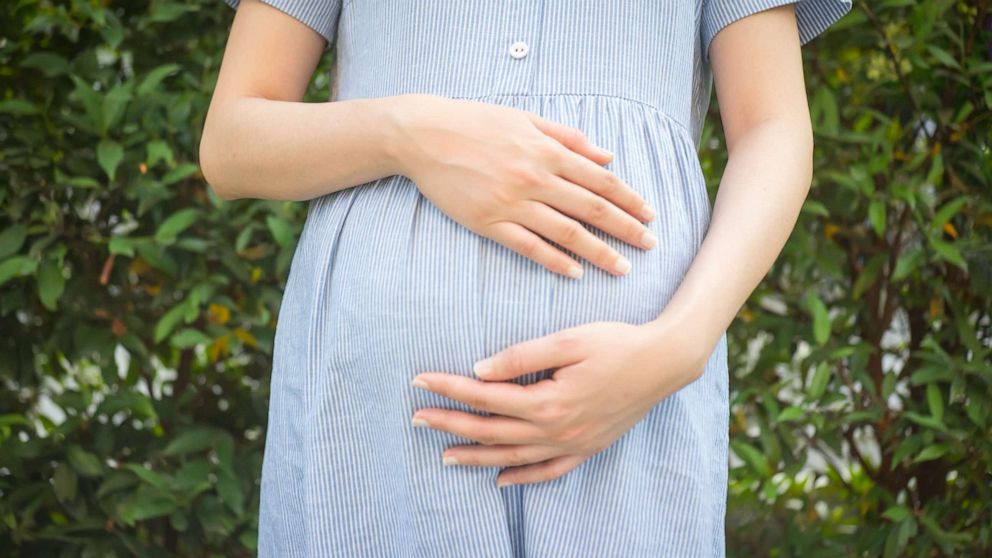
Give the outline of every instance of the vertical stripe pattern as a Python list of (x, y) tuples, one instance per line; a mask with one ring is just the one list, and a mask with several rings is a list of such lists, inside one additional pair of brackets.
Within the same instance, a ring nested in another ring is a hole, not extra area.
[[(661, 242), (647, 252), (586, 226), (632, 262), (631, 273), (617, 278), (580, 259), (586, 272), (581, 281), (564, 278), (453, 221), (424, 197), (408, 177), (389, 176), (313, 199), (294, 257), (278, 318), (261, 489), (258, 545), (262, 557), (493, 557), (497, 558), (723, 556), (728, 453), (728, 374), (725, 334), (718, 341), (700, 378), (661, 402), (614, 444), (555, 481), (496, 488), (497, 467), (442, 466), (441, 455), (447, 447), (474, 443), (438, 430), (412, 428), (410, 418), (419, 408), (436, 407), (478, 412), (468, 406), (408, 385), (419, 372), (439, 371), (472, 376), (472, 363), (516, 343), (593, 321), (647, 322), (657, 317), (679, 286), (709, 227), (710, 207), (696, 149), (713, 82), (705, 52), (716, 32), (737, 19), (784, 2), (777, 0), (592, 0), (263, 0), (309, 26), (338, 48), (331, 100), (428, 93), (525, 110), (574, 127), (617, 155), (607, 168), (631, 185), (659, 211), (649, 226)], [(802, 0), (794, 3), (804, 44), (850, 9), (850, 0)], [(546, 369), (511, 381), (528, 385), (551, 375)], [(511, 57), (509, 47), (520, 40), (529, 46), (525, 57)]]

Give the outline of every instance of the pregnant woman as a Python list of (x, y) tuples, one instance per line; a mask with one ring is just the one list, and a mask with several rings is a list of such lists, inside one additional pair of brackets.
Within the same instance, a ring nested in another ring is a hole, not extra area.
[[(201, 166), (219, 197), (308, 201), (308, 213), (279, 310), (261, 488), (258, 543), (260, 556), (513, 557), (723, 557), (728, 458), (728, 379), (725, 329), (782, 250), (811, 184), (813, 139), (799, 48), (838, 19), (852, 6), (847, 0), (240, 0), (226, 0), (236, 11), (201, 140)], [(712, 213), (696, 150), (714, 82), (729, 154)], [(302, 98), (320, 57), (336, 46), (329, 102), (303, 103)]]

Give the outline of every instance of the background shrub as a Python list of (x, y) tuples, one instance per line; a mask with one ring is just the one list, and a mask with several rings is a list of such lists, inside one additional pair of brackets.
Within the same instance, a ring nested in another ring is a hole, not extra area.
[[(197, 166), (198, 139), (233, 11), (221, 2), (22, 1), (0, 3), (0, 332), (0, 546), (13, 555), (253, 555), (257, 534), (258, 490), (274, 327), (285, 279), (306, 204), (248, 200), (220, 203), (205, 184)], [(731, 327), (733, 464), (728, 519), (728, 551), (732, 556), (977, 555), (990, 553), (990, 295), (992, 280), (989, 192), (992, 52), (988, 6), (978, 2), (865, 2), (804, 50), (817, 147), (814, 187), (786, 251)], [(714, 189), (725, 157), (715, 101), (700, 150), (704, 169)], [(332, 51), (312, 81), (307, 100), (325, 101)]]

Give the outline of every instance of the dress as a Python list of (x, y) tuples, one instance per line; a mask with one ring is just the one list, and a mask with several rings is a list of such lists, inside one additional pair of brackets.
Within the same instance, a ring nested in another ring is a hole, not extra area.
[[(647, 252), (586, 225), (633, 263), (628, 276), (613, 276), (578, 257), (586, 272), (579, 281), (563, 277), (495, 242), (471, 232), (440, 211), (405, 176), (389, 176), (311, 200), (278, 316), (268, 422), (262, 471), (258, 546), (260, 556), (492, 557), (496, 558), (724, 556), (728, 458), (728, 365), (724, 332), (699, 379), (661, 402), (614, 444), (555, 481), (497, 488), (498, 467), (442, 466), (444, 449), (473, 442), (435, 429), (411, 427), (411, 416), (420, 408), (441, 407), (476, 412), (468, 406), (409, 385), (413, 375), (433, 369), (472, 376), (472, 363), (515, 343), (592, 321), (648, 322), (660, 313), (684, 276), (708, 228), (711, 208), (696, 150), (713, 83), (706, 48), (716, 32), (734, 20), (790, 1), (771, 0), (263, 0), (313, 28), (337, 47), (332, 101), (422, 92), (516, 107), (581, 129), (594, 143), (616, 153), (608, 168), (641, 193), (659, 214), (648, 225), (661, 241)], [(851, 0), (802, 0), (795, 5), (803, 45), (850, 10)], [(512, 380), (528, 384), (551, 375), (549, 370)]]

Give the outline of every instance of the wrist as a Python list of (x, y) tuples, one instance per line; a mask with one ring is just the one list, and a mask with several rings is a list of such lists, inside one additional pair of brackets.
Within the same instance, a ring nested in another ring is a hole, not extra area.
[[(659, 347), (678, 347), (680, 351), (687, 360), (698, 363), (687, 380), (692, 381), (702, 375), (705, 364), (723, 333), (711, 331), (704, 321), (695, 316), (684, 315), (673, 311), (663, 311), (657, 318), (645, 324), (655, 337), (668, 339), (666, 343), (655, 343)], [(661, 361), (670, 359), (670, 355), (657, 355)]]
[(375, 99), (380, 109), (380, 114), (382, 123), (381, 130), (382, 135), (381, 142), (383, 153), (393, 174), (398, 175), (410, 176), (410, 163), (416, 142), (410, 136), (413, 129), (409, 122), (409, 116), (416, 113), (418, 109), (416, 105), (424, 96), (423, 94), (409, 93)]

